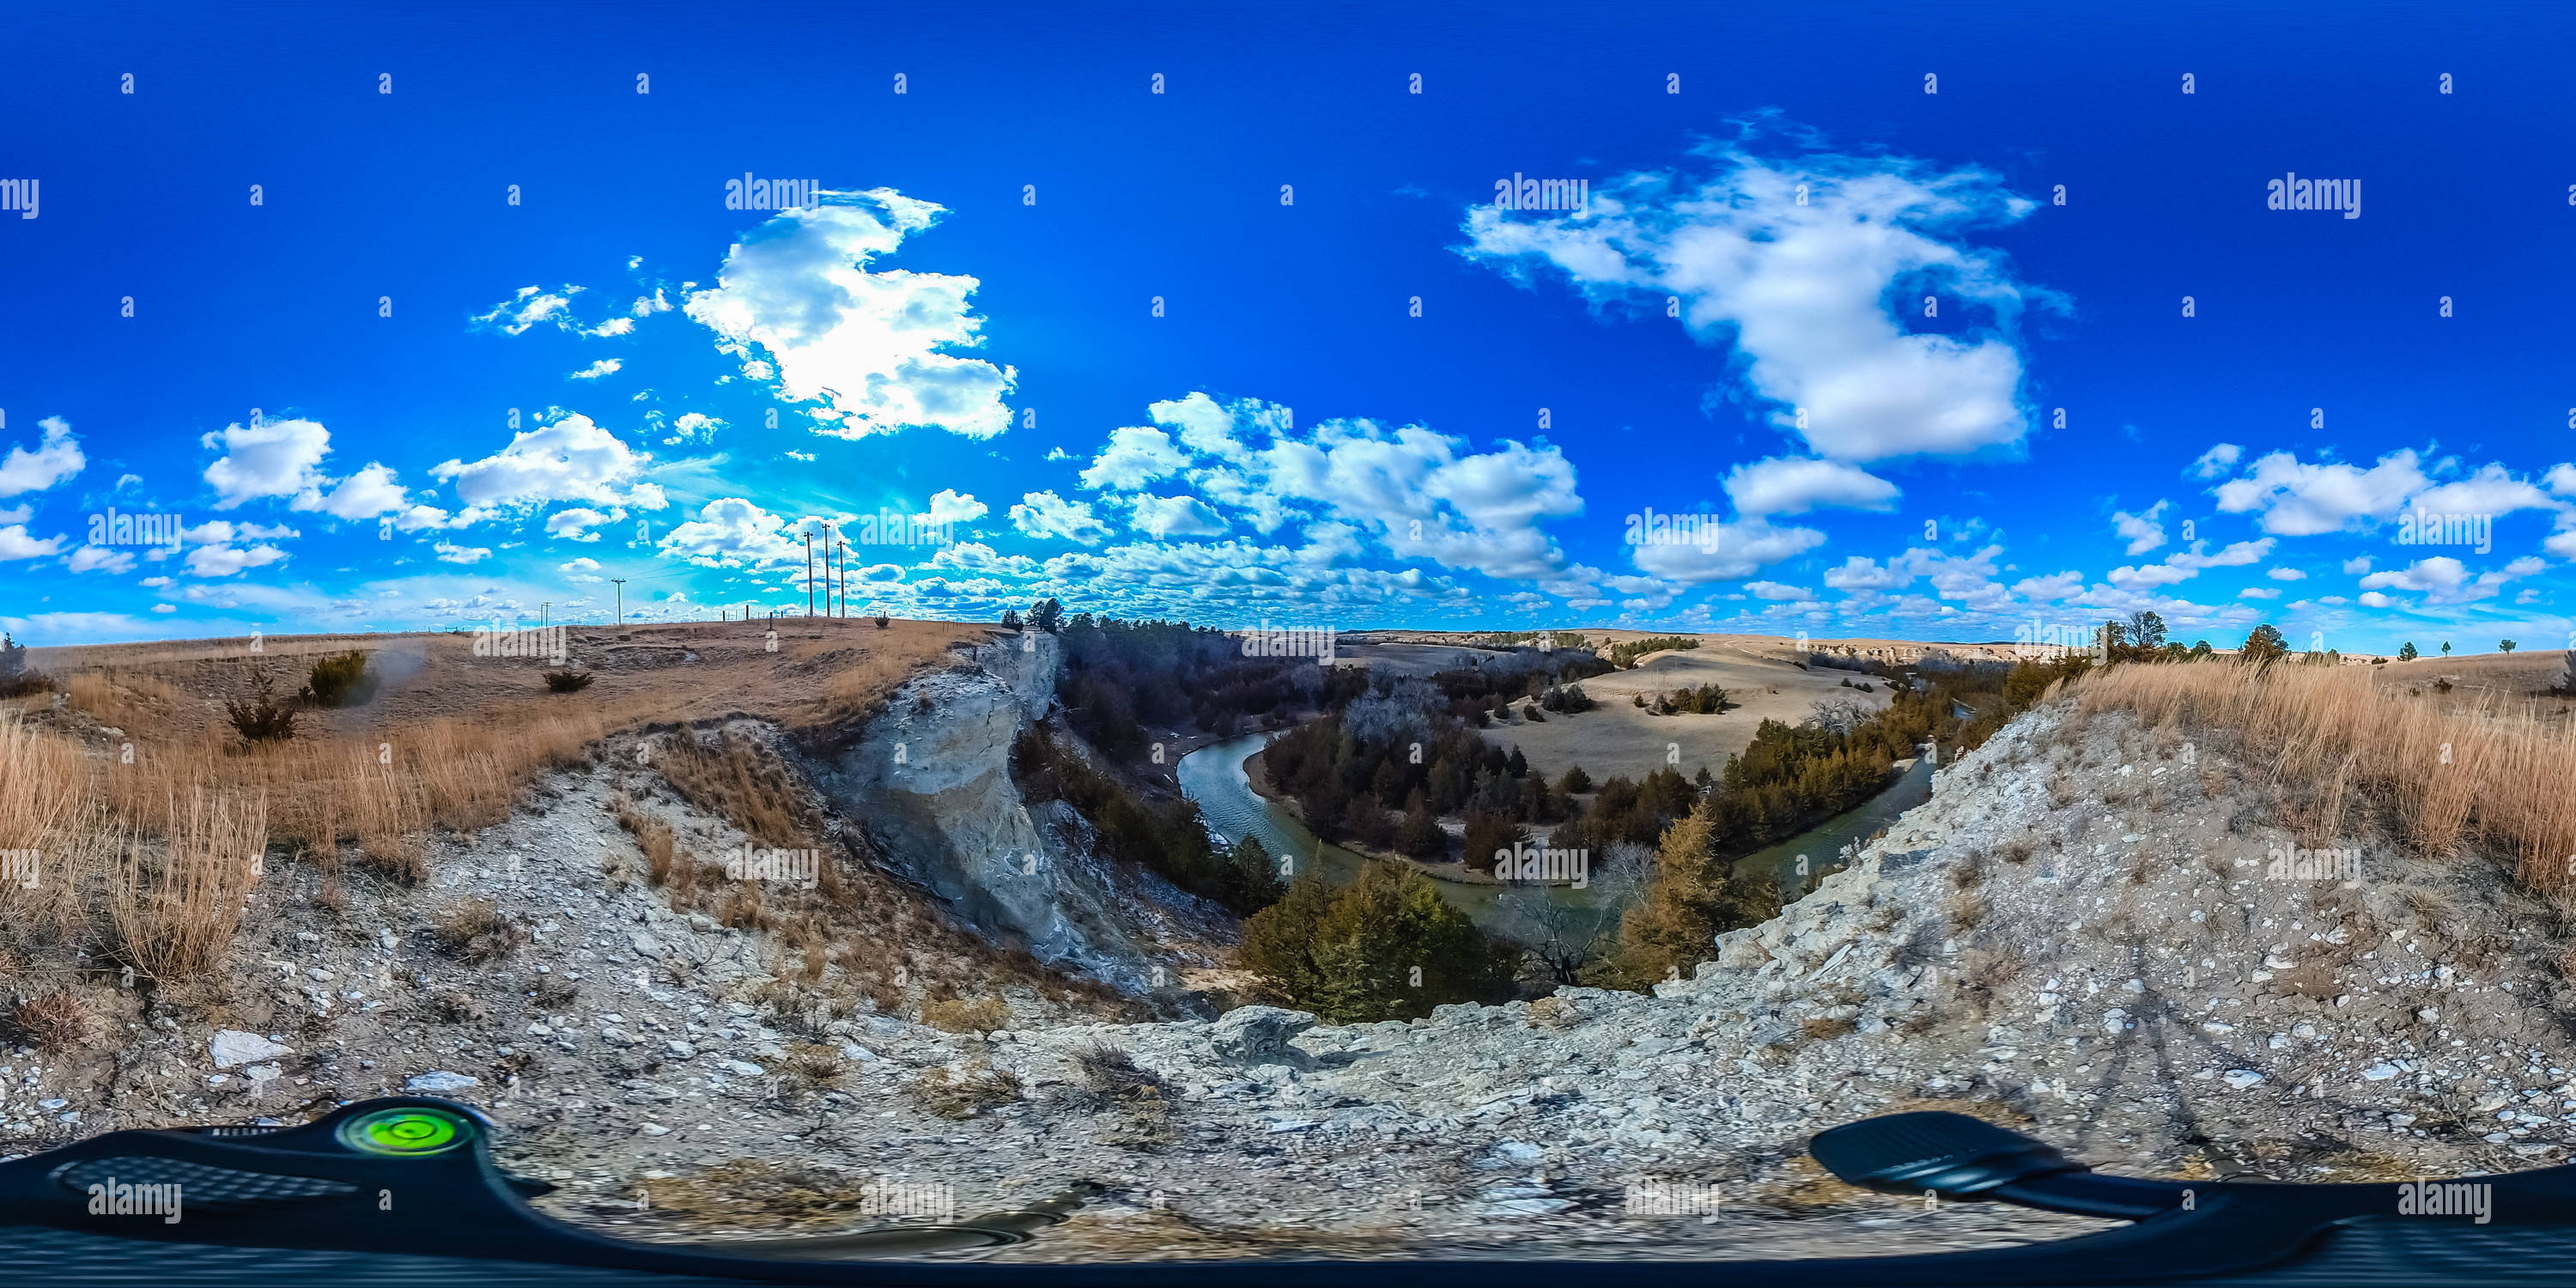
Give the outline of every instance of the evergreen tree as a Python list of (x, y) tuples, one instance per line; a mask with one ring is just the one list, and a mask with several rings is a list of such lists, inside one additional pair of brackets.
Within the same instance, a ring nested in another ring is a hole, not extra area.
[(1565, 773), (1559, 783), (1559, 790), (1567, 796), (1588, 792), (1592, 789), (1592, 781), (1586, 771), (1578, 764)]
[(1485, 809), (1470, 810), (1466, 818), (1464, 844), (1461, 861), (1470, 870), (1489, 873), (1495, 866), (1497, 852), (1515, 848), (1529, 839), (1526, 829), (1509, 815)]
[(1706, 798), (1665, 832), (1645, 896), (1623, 916), (1618, 967), (1632, 986), (1643, 988), (1668, 979), (1686, 977), (1698, 963), (1714, 957), (1714, 936), (1724, 931), (1756, 924), (1777, 913), (1781, 895), (1771, 882), (1735, 877), (1731, 859), (1722, 856), (1715, 798)]
[(1347, 1024), (1422, 1017), (1438, 1005), (1491, 998), (1504, 981), (1506, 954), (1490, 944), (1465, 914), (1446, 902), (1433, 882), (1401, 864), (1374, 861), (1349, 885), (1332, 890), (1313, 871), (1300, 877), (1277, 904), (1247, 920), (1238, 961), (1330, 1024)]
[(2250, 632), (2240, 651), (2240, 661), (2257, 666), (2268, 666), (2286, 656), (2287, 648), (2281, 633), (2269, 623), (2259, 625)]
[(1239, 911), (1254, 912), (1276, 903), (1284, 895), (1286, 887), (1279, 875), (1279, 865), (1264, 849), (1257, 838), (1248, 833), (1237, 842), (1230, 856), (1230, 870), (1225, 875), (1225, 882), (1235, 893), (1235, 897), (1224, 901)]
[(1322, 972), (1315, 958), (1318, 930), (1333, 901), (1333, 891), (1316, 868), (1310, 867), (1291, 882), (1280, 900), (1245, 920), (1238, 956), (1239, 963), (1300, 1003), (1320, 992)]
[(1396, 848), (1410, 857), (1427, 860), (1438, 860), (1446, 857), (1447, 837), (1430, 811), (1423, 790), (1418, 787), (1409, 792), (1396, 839)]

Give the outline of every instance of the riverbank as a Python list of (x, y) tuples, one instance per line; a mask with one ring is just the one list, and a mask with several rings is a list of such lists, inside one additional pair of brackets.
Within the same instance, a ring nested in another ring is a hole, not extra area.
[[(1398, 853), (1376, 850), (1351, 840), (1333, 842), (1340, 848), (1367, 859), (1399, 863), (1431, 879), (1459, 885), (1497, 888), (1537, 885), (1578, 889), (1573, 882), (1508, 882), (1466, 867), (1462, 861), (1426, 861)], [(1268, 777), (1264, 761), (1266, 749), (1248, 756), (1242, 765), (1249, 785), (1256, 794), (1289, 812), (1303, 825), (1306, 819), (1299, 801), (1277, 790)], [(1461, 835), (1463, 824), (1455, 827), (1443, 820), (1442, 829), (1453, 836)]]

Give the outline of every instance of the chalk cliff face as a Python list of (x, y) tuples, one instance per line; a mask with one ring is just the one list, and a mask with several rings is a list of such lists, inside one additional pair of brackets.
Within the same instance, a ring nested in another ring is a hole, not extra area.
[(1179, 965), (1201, 965), (1164, 944), (1225, 938), (1221, 912), (1149, 873), (1124, 870), (1099, 855), (1091, 825), (1063, 801), (1028, 806), (1010, 776), (1011, 751), (1017, 735), (1052, 712), (1061, 651), (1057, 636), (1033, 632), (980, 646), (947, 668), (909, 680), (855, 746), (815, 768), (817, 784), (839, 810), (858, 821), (889, 860), (936, 893), (965, 921), (997, 941), (1020, 944), (1041, 961), (1138, 993), (1176, 990)]

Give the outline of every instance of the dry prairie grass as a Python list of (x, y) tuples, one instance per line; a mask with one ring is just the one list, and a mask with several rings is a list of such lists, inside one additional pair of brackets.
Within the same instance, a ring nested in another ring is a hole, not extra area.
[(2127, 710), (2145, 725), (2224, 730), (2241, 741), (2249, 772), (2266, 773), (2275, 786), (2301, 786), (2313, 792), (2306, 818), (2327, 838), (2376, 813), (2427, 855), (2457, 857), (2479, 843), (2512, 857), (2521, 884), (2576, 909), (2576, 727), (2558, 709), (2496, 695), (2436, 700), (2375, 683), (2367, 669), (2276, 665), (2268, 669), (2212, 663), (2119, 666), (2083, 678), (2071, 692), (2083, 711)]
[(106, 1023), (78, 994), (59, 990), (35, 996), (15, 1007), (0, 1026), (0, 1033), (13, 1041), (47, 1051), (77, 1051), (97, 1042), (105, 1033)]
[(965, 999), (948, 998), (928, 1001), (922, 1008), (922, 1023), (936, 1029), (953, 1033), (978, 1033), (1006, 1029), (1012, 1019), (1007, 1004), (998, 998)]
[(654, 758), (655, 767), (691, 804), (722, 817), (761, 846), (776, 848), (816, 848), (822, 824), (811, 804), (796, 786), (792, 772), (775, 751), (751, 737), (725, 730), (707, 742), (685, 733), (665, 740)]
[(267, 842), (266, 800), (214, 792), (199, 784), (182, 804), (174, 794), (166, 811), (160, 845), (154, 850), (139, 836), (127, 835), (108, 871), (108, 919), (115, 935), (116, 956), (140, 975), (171, 983), (200, 976), (220, 964), (259, 878)]
[[(335, 886), (345, 844), (360, 847), (365, 862), (404, 882), (425, 876), (426, 838), (437, 829), (468, 831), (505, 821), (525, 786), (543, 771), (584, 763), (602, 738), (652, 723), (746, 714), (809, 730), (870, 709), (914, 671), (988, 632), (966, 624), (781, 623), (777, 653), (755, 626), (684, 625), (584, 637), (603, 682), (577, 696), (547, 694), (539, 669), (476, 659), (463, 636), (273, 638), (256, 657), (238, 640), (52, 649), (68, 681), (64, 705), (124, 734), (105, 757), (44, 726), (62, 719), (22, 705), (0, 711), (0, 850), (35, 854), (37, 880), (0, 882), (0, 974), (99, 943), (142, 976), (165, 983), (208, 974), (220, 964), (272, 844), (317, 858)], [(395, 664), (380, 699), (364, 708), (315, 711), (297, 739), (244, 746), (221, 721), (222, 702), (277, 667), (297, 671), (358, 642)], [(727, 740), (703, 758), (685, 758), (674, 781), (686, 780), (766, 843), (815, 847), (820, 823), (764, 749)], [(688, 884), (698, 873), (663, 830), (660, 845), (639, 834), (661, 877)], [(769, 911), (743, 903), (727, 919), (764, 925)]]
[(168, 821), (162, 784), (201, 782), (220, 792), (265, 797), (270, 803), (270, 840), (335, 857), (342, 842), (356, 842), (376, 864), (406, 882), (422, 876), (418, 836), (436, 828), (466, 831), (505, 820), (521, 787), (538, 772), (579, 763), (587, 746), (610, 733), (616, 718), (611, 712), (583, 711), (543, 713), (489, 721), (443, 720), (368, 737), (328, 737), (246, 746), (207, 739), (135, 747), (135, 763), (95, 777), (95, 786), (112, 816), (156, 830)]
[(968, 1062), (960, 1072), (938, 1067), (913, 1082), (912, 1089), (928, 1109), (942, 1117), (953, 1119), (972, 1118), (982, 1111), (1017, 1101), (1022, 1089), (1021, 1079), (1007, 1069), (996, 1068), (980, 1057)]

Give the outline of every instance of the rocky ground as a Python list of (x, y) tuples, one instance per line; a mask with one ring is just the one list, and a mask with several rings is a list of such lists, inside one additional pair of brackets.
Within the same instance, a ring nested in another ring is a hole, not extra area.
[[(2106, 1169), (2167, 1175), (2358, 1179), (2513, 1169), (2562, 1162), (2576, 1114), (2566, 997), (2542, 910), (2513, 896), (2478, 858), (2433, 862), (2367, 836), (2321, 834), (2221, 750), (2047, 708), (1937, 775), (1934, 798), (1772, 923), (1721, 937), (1709, 964), (1644, 996), (1578, 989), (1503, 1007), (1448, 1006), (1424, 1020), (1338, 1027), (1272, 1008), (1240, 1008), (1212, 1021), (1109, 1025), (1029, 990), (1006, 991), (990, 1032), (950, 1032), (782, 981), (794, 972), (771, 935), (672, 912), (609, 817), (610, 769), (565, 776), (510, 824), (439, 848), (428, 888), (377, 892), (344, 914), (274, 914), (254, 927), (263, 977), (240, 1016), (160, 1010), (102, 1067), (52, 1067), (22, 1049), (1, 1070), (6, 1140), (17, 1151), (115, 1126), (307, 1115), (330, 1101), (421, 1088), (484, 1106), (511, 1127), (504, 1162), (562, 1187), (542, 1204), (567, 1219), (641, 1238), (703, 1237), (854, 1229), (890, 1183), (966, 1215), (1083, 1189), (1076, 1218), (999, 1258), (1288, 1255), (1761, 1256), (1915, 1251), (2059, 1237), (2096, 1223), (1961, 1203), (1935, 1209), (1840, 1187), (1802, 1157), (1814, 1131), (1879, 1112), (1944, 1106), (2011, 1123)], [(526, 942), (478, 963), (432, 942), (442, 903), (490, 896), (527, 929)], [(2324, 878), (2271, 864), (2293, 848), (2360, 851)], [(1649, 1215), (1629, 1187), (1655, 1185), (1685, 1200)], [(695, 844), (727, 844), (721, 822), (687, 819)]]

